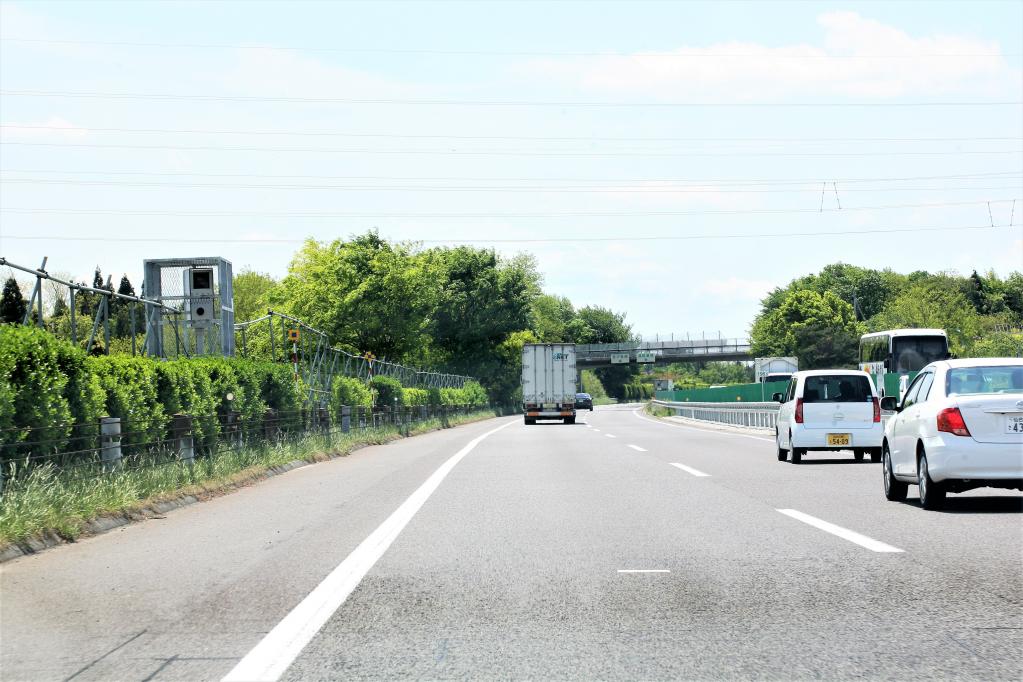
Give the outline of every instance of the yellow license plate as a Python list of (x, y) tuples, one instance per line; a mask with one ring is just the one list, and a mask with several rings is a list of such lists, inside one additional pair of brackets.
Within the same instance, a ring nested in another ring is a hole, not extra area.
[(827, 434), (827, 442), (828, 446), (833, 447), (849, 446), (851, 443), (851, 434)]

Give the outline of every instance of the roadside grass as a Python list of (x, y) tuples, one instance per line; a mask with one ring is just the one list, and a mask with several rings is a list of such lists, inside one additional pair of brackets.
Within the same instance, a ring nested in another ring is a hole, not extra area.
[(594, 406), (607, 405), (611, 405), (619, 403), (615, 398), (613, 398), (606, 396), (601, 397), (593, 397), (593, 402)]
[(359, 447), (381, 444), (405, 437), (493, 417), (494, 411), (482, 410), (463, 415), (453, 415), (443, 419), (429, 419), (401, 429), (391, 426), (347, 433), (311, 434), (271, 444), (234, 449), (222, 448), (213, 457), (196, 457), (191, 467), (175, 460), (165, 461), (137, 462), (108, 474), (61, 469), (48, 465), (38, 467), (6, 486), (0, 504), (0, 549), (48, 533), (54, 533), (68, 541), (81, 536), (90, 520), (109, 514), (136, 514), (155, 503), (187, 496), (212, 495), (257, 477), (269, 470), (297, 460), (320, 461), (348, 454)]
[(646, 407), (646, 411), (653, 416), (658, 417), (667, 417), (673, 414), (670, 409), (655, 405), (652, 403), (648, 403)]

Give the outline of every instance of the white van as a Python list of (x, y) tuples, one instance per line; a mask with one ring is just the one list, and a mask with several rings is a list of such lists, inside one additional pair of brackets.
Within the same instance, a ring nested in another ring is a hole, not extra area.
[(777, 418), (776, 435), (779, 461), (785, 461), (791, 451), (792, 463), (799, 463), (806, 452), (812, 450), (829, 451), (852, 450), (856, 459), (861, 461), (868, 452), (873, 462), (881, 462), (881, 449), (884, 433), (877, 390), (871, 377), (861, 370), (811, 370), (797, 372), (792, 376), (786, 393), (774, 393), (773, 400), (782, 403)]

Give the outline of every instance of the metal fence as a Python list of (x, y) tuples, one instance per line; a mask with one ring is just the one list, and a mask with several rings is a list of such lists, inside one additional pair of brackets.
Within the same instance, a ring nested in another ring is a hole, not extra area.
[(713, 403), (693, 402), (678, 402), (654, 400), (653, 405), (671, 410), (674, 415), (696, 420), (705, 421), (740, 427), (756, 429), (772, 430), (776, 427), (779, 403), (773, 402)]
[[(123, 306), (128, 313), (124, 321), (123, 333), (130, 337), (131, 355), (141, 354), (149, 338), (155, 332), (148, 322), (155, 310), (166, 316), (176, 339), (181, 339), (183, 310), (160, 301), (139, 296), (122, 294), (114, 292), (109, 277), (105, 288), (97, 288), (61, 279), (50, 274), (45, 270), (48, 259), (44, 258), (39, 268), (33, 268), (13, 263), (0, 255), (0, 265), (31, 275), (35, 280), (22, 324), (35, 325), (70, 339), (71, 343), (79, 346), (82, 339), (86, 339), (84, 348), (91, 352), (97, 347), (98, 334), (103, 336), (102, 352), (109, 353), (112, 332), (111, 324), (116, 322), (115, 315), (117, 306)], [(62, 315), (59, 320), (52, 315), (48, 321), (44, 307), (43, 282), (49, 282), (61, 289), (66, 289), (66, 297), (62, 299), (67, 308), (66, 321)], [(145, 335), (141, 345), (136, 341), (139, 334)]]
[(391, 408), (343, 407), (335, 412), (325, 409), (285, 411), (268, 410), (260, 415), (247, 418), (236, 412), (201, 415), (172, 414), (159, 422), (133, 422), (129, 419), (105, 417), (94, 423), (6, 429), (0, 439), (8, 441), (0, 450), (0, 496), (18, 489), (31, 482), (31, 474), (44, 467), (67, 483), (158, 467), (181, 467), (187, 474), (197, 465), (211, 464), (226, 453), (249, 454), (255, 464), (259, 453), (267, 448), (279, 447), (308, 438), (322, 439), (316, 446), (328, 451), (349, 434), (390, 428), (407, 433), (410, 427), (435, 418), (446, 424), (450, 417), (478, 412), (507, 413), (513, 409), (499, 406), (454, 406), (448, 405)]
[[(461, 388), (474, 377), (423, 370), (376, 358), (369, 354), (356, 354), (332, 345), (327, 334), (292, 316), (269, 309), (267, 314), (257, 319), (235, 324), (236, 346), (240, 357), (262, 357), (275, 362), (292, 362), (301, 376), (308, 391), (307, 399), (311, 405), (324, 404), (329, 400), (333, 378), (338, 375), (368, 380), (374, 376), (386, 376), (396, 378), (406, 387), (423, 388)], [(297, 332), (297, 339), (288, 338), (291, 331)]]

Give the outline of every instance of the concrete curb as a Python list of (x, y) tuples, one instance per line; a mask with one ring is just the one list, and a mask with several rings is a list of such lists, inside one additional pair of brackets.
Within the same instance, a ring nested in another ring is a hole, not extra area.
[[(81, 535), (75, 539), (66, 539), (52, 530), (46, 530), (36, 536), (0, 547), (0, 564), (22, 557), (32, 555), (59, 545), (72, 544), (78, 540), (96, 536), (135, 522), (160, 518), (170, 511), (228, 494), (236, 490), (299, 468), (347, 456), (364, 448), (385, 445), (407, 437), (400, 436), (381, 443), (371, 443), (361, 444), (344, 453), (318, 453), (309, 459), (296, 460), (253, 473), (241, 479), (212, 488), (204, 489), (199, 493), (182, 493), (172, 497), (114, 513), (105, 514), (83, 522)], [(475, 423), (494, 417), (486, 417), (447, 427), (439, 427), (410, 437), (416, 436)]]

